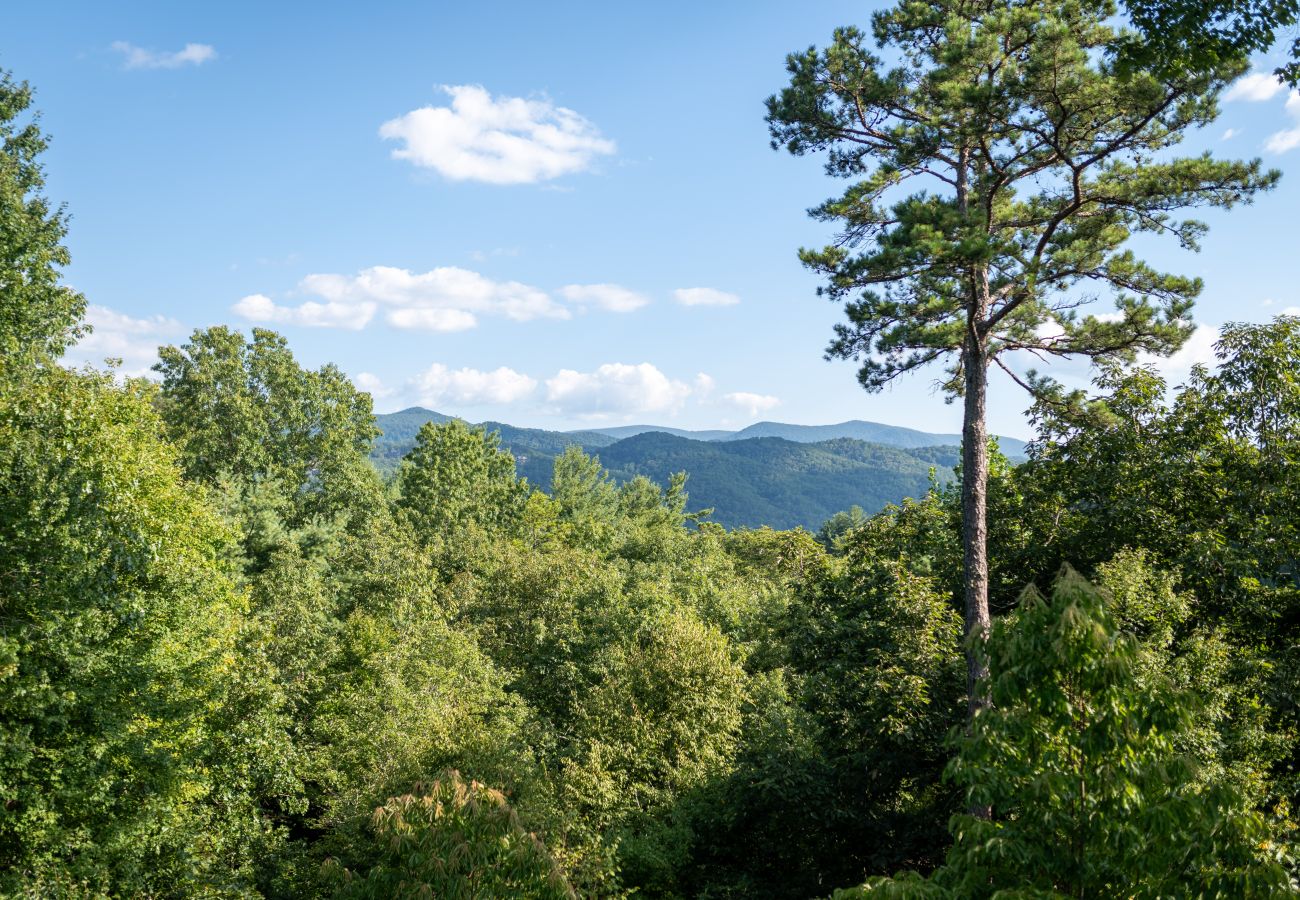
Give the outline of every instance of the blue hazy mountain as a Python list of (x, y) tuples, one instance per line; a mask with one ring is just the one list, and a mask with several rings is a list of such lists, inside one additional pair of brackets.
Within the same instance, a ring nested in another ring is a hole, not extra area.
[(691, 439), (707, 441), (727, 439), (734, 435), (734, 431), (720, 430), (687, 430), (663, 426), (647, 425), (629, 425), (604, 428), (591, 429), (591, 431), (610, 436), (620, 440), (649, 432), (658, 432)]
[[(591, 429), (587, 432), (570, 432), (576, 434), (594, 432), (622, 439), (650, 432), (657, 432), (704, 441), (728, 441), (762, 437), (777, 437), (800, 443), (815, 443), (842, 438), (851, 438), (877, 444), (909, 448), (940, 446), (960, 446), (960, 435), (953, 433), (932, 433), (904, 427), (859, 420), (850, 420), (838, 424), (820, 425), (799, 425), (775, 422), (759, 422), (737, 431), (715, 430), (687, 430), (655, 425), (633, 425)], [(1001, 451), (1013, 459), (1025, 457), (1025, 441), (1000, 435), (998, 440)]]
[(959, 454), (956, 447), (902, 448), (844, 438), (814, 443), (795, 442), (777, 436), (721, 441), (699, 441), (654, 431), (642, 433), (597, 450), (597, 455), (616, 480), (623, 481), (641, 474), (663, 484), (674, 472), (685, 471), (690, 476), (686, 485), (692, 509), (713, 508), (712, 519), (729, 527), (768, 525), (775, 528), (805, 527), (813, 531), (836, 512), (856, 504), (871, 513), (907, 497), (922, 496), (928, 488), (932, 469), (943, 480), (950, 479)]
[[(960, 446), (961, 436), (954, 433), (931, 433), (903, 427), (859, 420), (853, 420), (831, 425), (796, 425), (773, 422), (760, 422), (730, 434), (720, 440), (740, 440), (762, 437), (778, 437), (797, 442), (812, 443), (841, 438), (851, 438), (867, 442), (907, 448), (942, 446)], [(1000, 451), (1013, 459), (1025, 457), (1025, 441), (1010, 437), (998, 436)]]
[[(670, 430), (644, 426), (560, 432), (487, 422), (481, 424), (500, 434), (502, 445), (515, 456), (520, 474), (544, 489), (549, 486), (554, 459), (572, 444), (597, 457), (619, 483), (643, 475), (663, 484), (674, 472), (687, 471), (691, 509), (713, 508), (713, 520), (728, 526), (817, 527), (836, 512), (856, 504), (869, 512), (926, 492), (933, 470), (941, 481), (950, 479), (959, 454), (955, 437), (866, 422), (851, 422), (828, 426), (805, 426), (761, 423), (739, 432)], [(426, 422), (446, 422), (452, 417), (415, 407), (375, 417), (382, 434), (375, 442), (371, 458), (379, 470), (391, 473), (414, 444), (417, 431)], [(1001, 446), (1013, 456), (1024, 444), (1010, 440)]]

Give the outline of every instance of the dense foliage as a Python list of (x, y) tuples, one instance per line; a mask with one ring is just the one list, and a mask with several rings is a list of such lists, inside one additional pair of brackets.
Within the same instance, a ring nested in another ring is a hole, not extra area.
[[(374, 468), (372, 400), (332, 366), (306, 370), (277, 333), (212, 327), (160, 352), (159, 383), (58, 366), (56, 357), (80, 327), (80, 298), (60, 285), (62, 218), (40, 197), (39, 132), (14, 124), (29, 104), (26, 86), (0, 79), (0, 560), (0, 897), (604, 897), (803, 898), (832, 896), (1242, 897), (1296, 894), (1300, 747), (1300, 318), (1224, 328), (1216, 364), (1175, 387), (1121, 359), (1101, 368), (1089, 405), (1048, 394), (1033, 412), (1038, 436), (1022, 464), (987, 449), (989, 640), (963, 642), (963, 470), (916, 485), (913, 498), (870, 515), (849, 504), (812, 531), (722, 527), (692, 502), (671, 434), (640, 436), (662, 454), (661, 469), (616, 471), (580, 448), (554, 444), (544, 480), (525, 480), (496, 432), (455, 421), (420, 423), (391, 479)], [(789, 455), (789, 441), (761, 438), (720, 443), (717, 454), (740, 454)], [(891, 454), (851, 441), (829, 456), (890, 466)], [(967, 720), (966, 652), (981, 662), (978, 712)]]

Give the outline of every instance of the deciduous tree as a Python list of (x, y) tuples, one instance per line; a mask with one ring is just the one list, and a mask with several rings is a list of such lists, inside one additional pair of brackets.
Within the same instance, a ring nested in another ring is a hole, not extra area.
[(66, 213), (43, 197), (44, 173), (39, 158), (49, 143), (31, 112), (32, 90), (26, 82), (15, 81), (10, 73), (0, 69), (0, 359), (10, 363), (58, 356), (81, 335), (85, 301), (81, 294), (61, 283), (62, 269), (69, 264), (69, 254), (63, 243), (67, 228)]

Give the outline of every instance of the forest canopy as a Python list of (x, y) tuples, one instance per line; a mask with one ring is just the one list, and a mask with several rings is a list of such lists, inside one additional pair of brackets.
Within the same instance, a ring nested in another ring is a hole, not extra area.
[[(1015, 464), (971, 427), (962, 464), (915, 496), (872, 515), (848, 504), (819, 529), (724, 528), (691, 503), (689, 472), (620, 479), (578, 446), (558, 450), (544, 485), (525, 480), (496, 432), (455, 420), (426, 422), (390, 477), (375, 469), (373, 400), (336, 366), (304, 367), (282, 334), (212, 326), (160, 351), (154, 380), (60, 362), (85, 327), (83, 298), (64, 283), (66, 216), (46, 198), (29, 86), (0, 77), (0, 897), (540, 897), (1260, 897), (1296, 895), (1300, 739), (1300, 317), (1224, 326), (1214, 363), (1171, 385), (1135, 354), (1179, 345), (1199, 282), (1145, 268), (1121, 247), (1131, 231), (1169, 231), (1194, 243), (1200, 225), (1168, 219), (1172, 207), (1234, 204), (1277, 180), (1255, 162), (1102, 163), (1087, 203), (1001, 194), (993, 169), (972, 170), (999, 228), (972, 237), (978, 215), (916, 195), (888, 211), (873, 196), (929, 165), (944, 136), (896, 121), (887, 162), (865, 174), (859, 150), (832, 149), (832, 166), (868, 178), (822, 210), (879, 239), (858, 258), (832, 249), (805, 254), (851, 306), (836, 347), (862, 355), (867, 386), (947, 354), (954, 391), (1052, 315), (1065, 323), (1057, 349), (1097, 358), (1086, 396), (1031, 380), (1035, 440)], [(1146, 137), (1139, 157), (1215, 114), (1216, 96), (1245, 63), (1237, 56), (1126, 75), (1110, 4), (907, 2), (877, 19), (878, 34), (972, 42), (930, 59), (951, 73), (992, 46), (978, 25), (1058, 42), (1083, 93)], [(772, 101), (772, 120), (799, 152), (835, 143), (856, 126), (816, 79), (858, 64), (859, 90), (898, 117), (899, 99), (983, 109), (1007, 99), (863, 67), (864, 35), (842, 30), (829, 50), (791, 57), (792, 88)], [(1024, 278), (1075, 280), (1085, 268), (1117, 287), (1122, 320), (1077, 316)], [(971, 478), (981, 477), (984, 626), (971, 630)], [(980, 270), (1002, 305), (964, 306), (972, 263), (1017, 259)], [(1002, 133), (1048, 168), (1070, 154)], [(956, 122), (962, 140), (989, 126), (989, 115)], [(1075, 139), (1105, 142), (1110, 119)]]

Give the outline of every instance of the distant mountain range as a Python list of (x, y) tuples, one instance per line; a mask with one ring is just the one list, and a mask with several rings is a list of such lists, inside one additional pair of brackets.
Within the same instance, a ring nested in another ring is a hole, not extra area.
[[(642, 475), (664, 484), (673, 472), (687, 471), (691, 509), (713, 508), (713, 520), (728, 526), (817, 527), (836, 512), (857, 504), (869, 512), (927, 490), (932, 468), (943, 481), (950, 480), (958, 458), (959, 435), (931, 433), (865, 421), (849, 421), (837, 425), (805, 426), (763, 421), (738, 431), (697, 431), (637, 425), (564, 432), (524, 428), (493, 422), (480, 423), (500, 433), (502, 445), (515, 455), (520, 474), (543, 488), (548, 487), (554, 458), (575, 443), (600, 460), (618, 482)], [(371, 457), (380, 471), (392, 472), (414, 443), (419, 428), (426, 422), (446, 422), (452, 417), (415, 407), (375, 417), (382, 434), (376, 441)], [(999, 438), (1001, 450), (1012, 458), (1024, 457), (1025, 443), (1011, 438)]]
[[(653, 425), (634, 425), (592, 429), (568, 434), (589, 434), (593, 432), (621, 439), (649, 432), (659, 432), (702, 441), (731, 441), (762, 437), (777, 437), (800, 443), (814, 443), (841, 438), (847, 438), (898, 447), (913, 448), (939, 446), (960, 446), (961, 435), (953, 433), (930, 433), (903, 427), (859, 420), (851, 420), (831, 425), (800, 425), (772, 422), (759, 422), (738, 431), (712, 430), (693, 431)], [(1026, 441), (999, 435), (999, 446), (1002, 452), (1013, 459), (1023, 459), (1026, 452)]]

